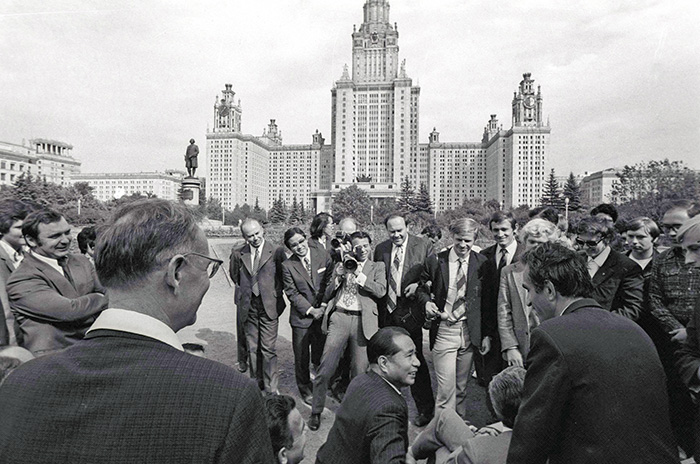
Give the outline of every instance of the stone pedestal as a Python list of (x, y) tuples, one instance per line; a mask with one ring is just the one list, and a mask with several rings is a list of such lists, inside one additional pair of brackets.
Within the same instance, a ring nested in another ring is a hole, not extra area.
[(185, 177), (182, 181), (182, 187), (183, 193), (182, 197), (184, 202), (186, 205), (197, 206), (199, 205), (199, 195), (201, 187), (201, 182), (198, 178), (192, 177)]

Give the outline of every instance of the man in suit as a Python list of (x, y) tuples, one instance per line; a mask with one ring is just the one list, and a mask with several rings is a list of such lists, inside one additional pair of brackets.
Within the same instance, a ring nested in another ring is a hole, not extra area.
[(574, 251), (555, 243), (544, 243), (526, 253), (523, 284), (528, 293), (527, 300), (542, 322), (532, 333), (523, 396), (513, 430), (508, 463), (611, 463), (647, 462), (652, 463), (679, 463), (679, 458), (671, 428), (663, 368), (653, 343), (638, 325), (627, 319), (606, 311), (594, 300), (587, 298), (593, 288), (584, 259)]
[(488, 391), (496, 416), (502, 423), (485, 427), (490, 433), (478, 433), (477, 428), (466, 422), (452, 409), (442, 409), (426, 428), (418, 436), (409, 449), (407, 456), (407, 464), (413, 464), (418, 459), (429, 458), (434, 455), (436, 464), (503, 464), (506, 459), (512, 435), (512, 429), (520, 404), (526, 370), (521, 366), (511, 366), (496, 375), (489, 385)]
[(323, 296), (333, 273), (333, 263), (329, 255), (325, 250), (308, 246), (305, 233), (299, 227), (292, 227), (285, 232), (284, 243), (294, 254), (282, 264), (284, 290), (290, 302), (290, 324), (292, 328), (292, 341), (295, 363), (295, 375), (300, 394), (304, 402), (311, 406), (313, 395), (313, 387), (310, 376), (309, 363), (314, 359), (316, 366), (320, 364), (324, 343), (324, 337), (321, 331), (321, 322), (324, 312)]
[(243, 322), (249, 351), (249, 359), (250, 377), (258, 379), (258, 355), (262, 354), (263, 386), (264, 390), (269, 393), (278, 393), (279, 376), (277, 366), (276, 342), (278, 331), (278, 319), (286, 307), (282, 294), (282, 262), (287, 258), (283, 249), (265, 240), (263, 228), (257, 220), (248, 218), (241, 223), (241, 231), (246, 243), (240, 250), (233, 250), (230, 259), (230, 275), (236, 285), (235, 298), (239, 322)]
[(26, 205), (20, 201), (12, 199), (7, 199), (0, 202), (0, 346), (17, 344), (14, 316), (11, 311), (9, 299), (6, 289), (6, 285), (10, 275), (20, 264), (23, 258), (23, 245), (25, 244), (22, 233), (23, 222), (29, 212)]
[(75, 464), (141, 462), (156, 463), (274, 463), (260, 391), (253, 382), (228, 366), (184, 352), (175, 332), (195, 322), (198, 309), (221, 262), (209, 257), (206, 237), (187, 208), (165, 200), (150, 199), (132, 202), (122, 206), (98, 239), (95, 254), (97, 272), (109, 295), (111, 307), (101, 313), (83, 340), (58, 353), (31, 361), (17, 368), (0, 387), (0, 454), (5, 464), (70, 462)]
[(466, 390), (473, 360), (473, 353), (476, 348), (483, 356), (491, 350), (491, 334), (496, 332), (496, 321), (487, 319), (482, 314), (485, 308), (491, 308), (493, 295), (483, 290), (484, 281), (496, 278), (489, 273), (486, 257), (470, 250), (477, 237), (479, 224), (470, 218), (461, 218), (452, 222), (448, 228), (454, 245), (437, 255), (431, 255), (425, 260), (421, 282), (431, 282), (430, 290), (423, 285), (419, 286), (418, 298), (426, 313), (426, 317), (433, 321), (430, 330), (430, 344), (438, 386), (436, 398), (436, 408), (450, 408), (466, 419)]
[(423, 325), (425, 321), (425, 313), (416, 296), (424, 263), (431, 252), (431, 243), (422, 238), (409, 234), (403, 217), (396, 214), (388, 216), (384, 222), (389, 238), (377, 246), (374, 253), (374, 262), (383, 261), (387, 272), (387, 295), (379, 302), (379, 327), (392, 326), (403, 327), (408, 331), (416, 347), (416, 353), (421, 364), (415, 382), (410, 388), (419, 414), (414, 420), (414, 424), (419, 427), (425, 426), (433, 417), (435, 404), (429, 371), (423, 352)]
[(343, 402), (336, 413), (336, 418), (326, 440), (317, 453), (316, 464), (374, 463), (379, 464), (404, 462), (408, 444), (408, 407), (399, 389), (414, 383), (419, 363), (416, 354), (416, 348), (406, 330), (398, 327), (387, 327), (381, 329), (372, 336), (367, 345), (367, 355), (369, 362), (369, 371), (357, 377), (351, 382)]
[(7, 290), (12, 310), (18, 324), (23, 347), (27, 348), (36, 356), (44, 355), (69, 346), (82, 339), (95, 318), (108, 305), (104, 290), (96, 277), (94, 267), (84, 256), (70, 253), (71, 229), (63, 216), (53, 210), (39, 210), (28, 215), (24, 221), (22, 231), (30, 250), (16, 271), (12, 273), (7, 284)]
[(614, 229), (608, 220), (596, 217), (586, 217), (581, 220), (576, 229), (577, 236), (576, 243), (579, 249), (583, 250), (587, 258), (587, 268), (593, 284), (593, 291), (590, 296), (600, 304), (604, 309), (619, 314), (636, 322), (641, 314), (643, 298), (643, 276), (642, 269), (633, 261), (623, 254), (614, 250), (608, 245), (614, 234)]
[[(494, 280), (486, 280), (482, 290), (490, 295), (489, 299), (494, 307), (482, 308), (482, 312), (487, 326), (497, 325), (497, 301), (501, 272), (503, 268), (518, 261), (524, 250), (524, 246), (516, 240), (517, 223), (511, 212), (497, 211), (489, 218), (489, 228), (496, 243), (480, 252), (487, 258), (487, 264), (490, 274), (496, 276)], [(487, 386), (493, 376), (500, 371), (503, 365), (503, 360), (501, 354), (501, 342), (497, 332), (486, 334), (492, 336), (492, 348), (485, 356), (478, 353), (474, 355), (479, 385)]]
[[(686, 328), (687, 332), (686, 342), (678, 346), (676, 366), (685, 385), (696, 397), (700, 389), (700, 330), (700, 298), (696, 303), (693, 315)], [(681, 245), (685, 254), (685, 264), (700, 269), (700, 216), (695, 216), (684, 224), (678, 231), (678, 241)], [(700, 453), (700, 405), (696, 402), (692, 408), (695, 413), (692, 436), (693, 442), (690, 448), (692, 454), (693, 449), (697, 460), (698, 453)]]
[(383, 262), (371, 262), (371, 238), (365, 231), (359, 231), (352, 234), (353, 255), (344, 257), (344, 262), (336, 264), (331, 281), (326, 290), (325, 300), (328, 301), (322, 321), (322, 331), (327, 334), (319, 371), (314, 381), (312, 413), (309, 423), (310, 430), (318, 430), (320, 423), (320, 416), (324, 408), (329, 379), (335, 371), (341, 358), (347, 347), (351, 354), (350, 369), (352, 378), (365, 372), (368, 366), (367, 341), (378, 331), (377, 308), (377, 301), (386, 295), (386, 277)]

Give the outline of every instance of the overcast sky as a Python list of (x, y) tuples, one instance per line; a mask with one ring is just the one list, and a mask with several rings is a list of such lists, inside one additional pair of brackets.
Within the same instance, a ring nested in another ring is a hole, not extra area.
[[(183, 154), (190, 138), (195, 138), (201, 149), (200, 166), (204, 164), (205, 133), (213, 124), (215, 96), (230, 82), (243, 106), (243, 132), (259, 136), (271, 117), (276, 119), (286, 143), (309, 143), (316, 128), (330, 141), (330, 89), (351, 59), (352, 24), (361, 24), (363, 0), (287, 0), (117, 1), (1, 0), (0, 5), (0, 141), (16, 143), (35, 137), (58, 139), (74, 145), (73, 155), (83, 162), (82, 172), (128, 172), (184, 168)], [(667, 157), (684, 161), (691, 167), (700, 168), (700, 7), (696, 0), (544, 1), (392, 0), (390, 21), (398, 23), (400, 59), (406, 59), (406, 72), (420, 87), (420, 140), (423, 144), (434, 126), (441, 134), (441, 141), (479, 142), (489, 114), (497, 114), (505, 129), (511, 126), (511, 100), (524, 72), (530, 72), (544, 95), (544, 115), (550, 118), (552, 130), (549, 163), (560, 176)]]

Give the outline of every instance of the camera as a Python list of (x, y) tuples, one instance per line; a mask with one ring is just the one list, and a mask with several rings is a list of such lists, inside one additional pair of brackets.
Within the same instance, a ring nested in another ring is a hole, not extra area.
[(343, 257), (343, 265), (344, 269), (348, 272), (354, 272), (358, 267), (358, 263), (356, 259), (349, 253), (346, 253)]
[(343, 245), (351, 242), (349, 234), (347, 234), (341, 231), (336, 231), (335, 238), (332, 239), (330, 243), (333, 248), (339, 248)]

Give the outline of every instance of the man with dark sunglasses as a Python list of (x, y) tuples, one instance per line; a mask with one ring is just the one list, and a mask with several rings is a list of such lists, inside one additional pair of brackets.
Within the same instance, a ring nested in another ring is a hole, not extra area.
[(254, 382), (230, 367), (186, 352), (175, 333), (195, 322), (198, 310), (221, 261), (209, 257), (207, 239), (187, 207), (164, 200), (151, 199), (132, 202), (122, 207), (96, 241), (95, 269), (109, 296), (109, 307), (100, 314), (83, 340), (62, 351), (36, 359), (15, 369), (0, 386), (0, 459), (3, 463), (96, 462), (111, 464), (128, 462), (169, 463), (274, 463), (261, 394)]
[(593, 283), (593, 292), (590, 296), (598, 302), (603, 308), (631, 319), (637, 321), (641, 314), (643, 298), (643, 277), (641, 268), (628, 257), (610, 248), (610, 242), (614, 235), (614, 229), (609, 222), (602, 218), (594, 217), (585, 217), (578, 223), (576, 243), (578, 249), (584, 253), (587, 259), (587, 268)]

